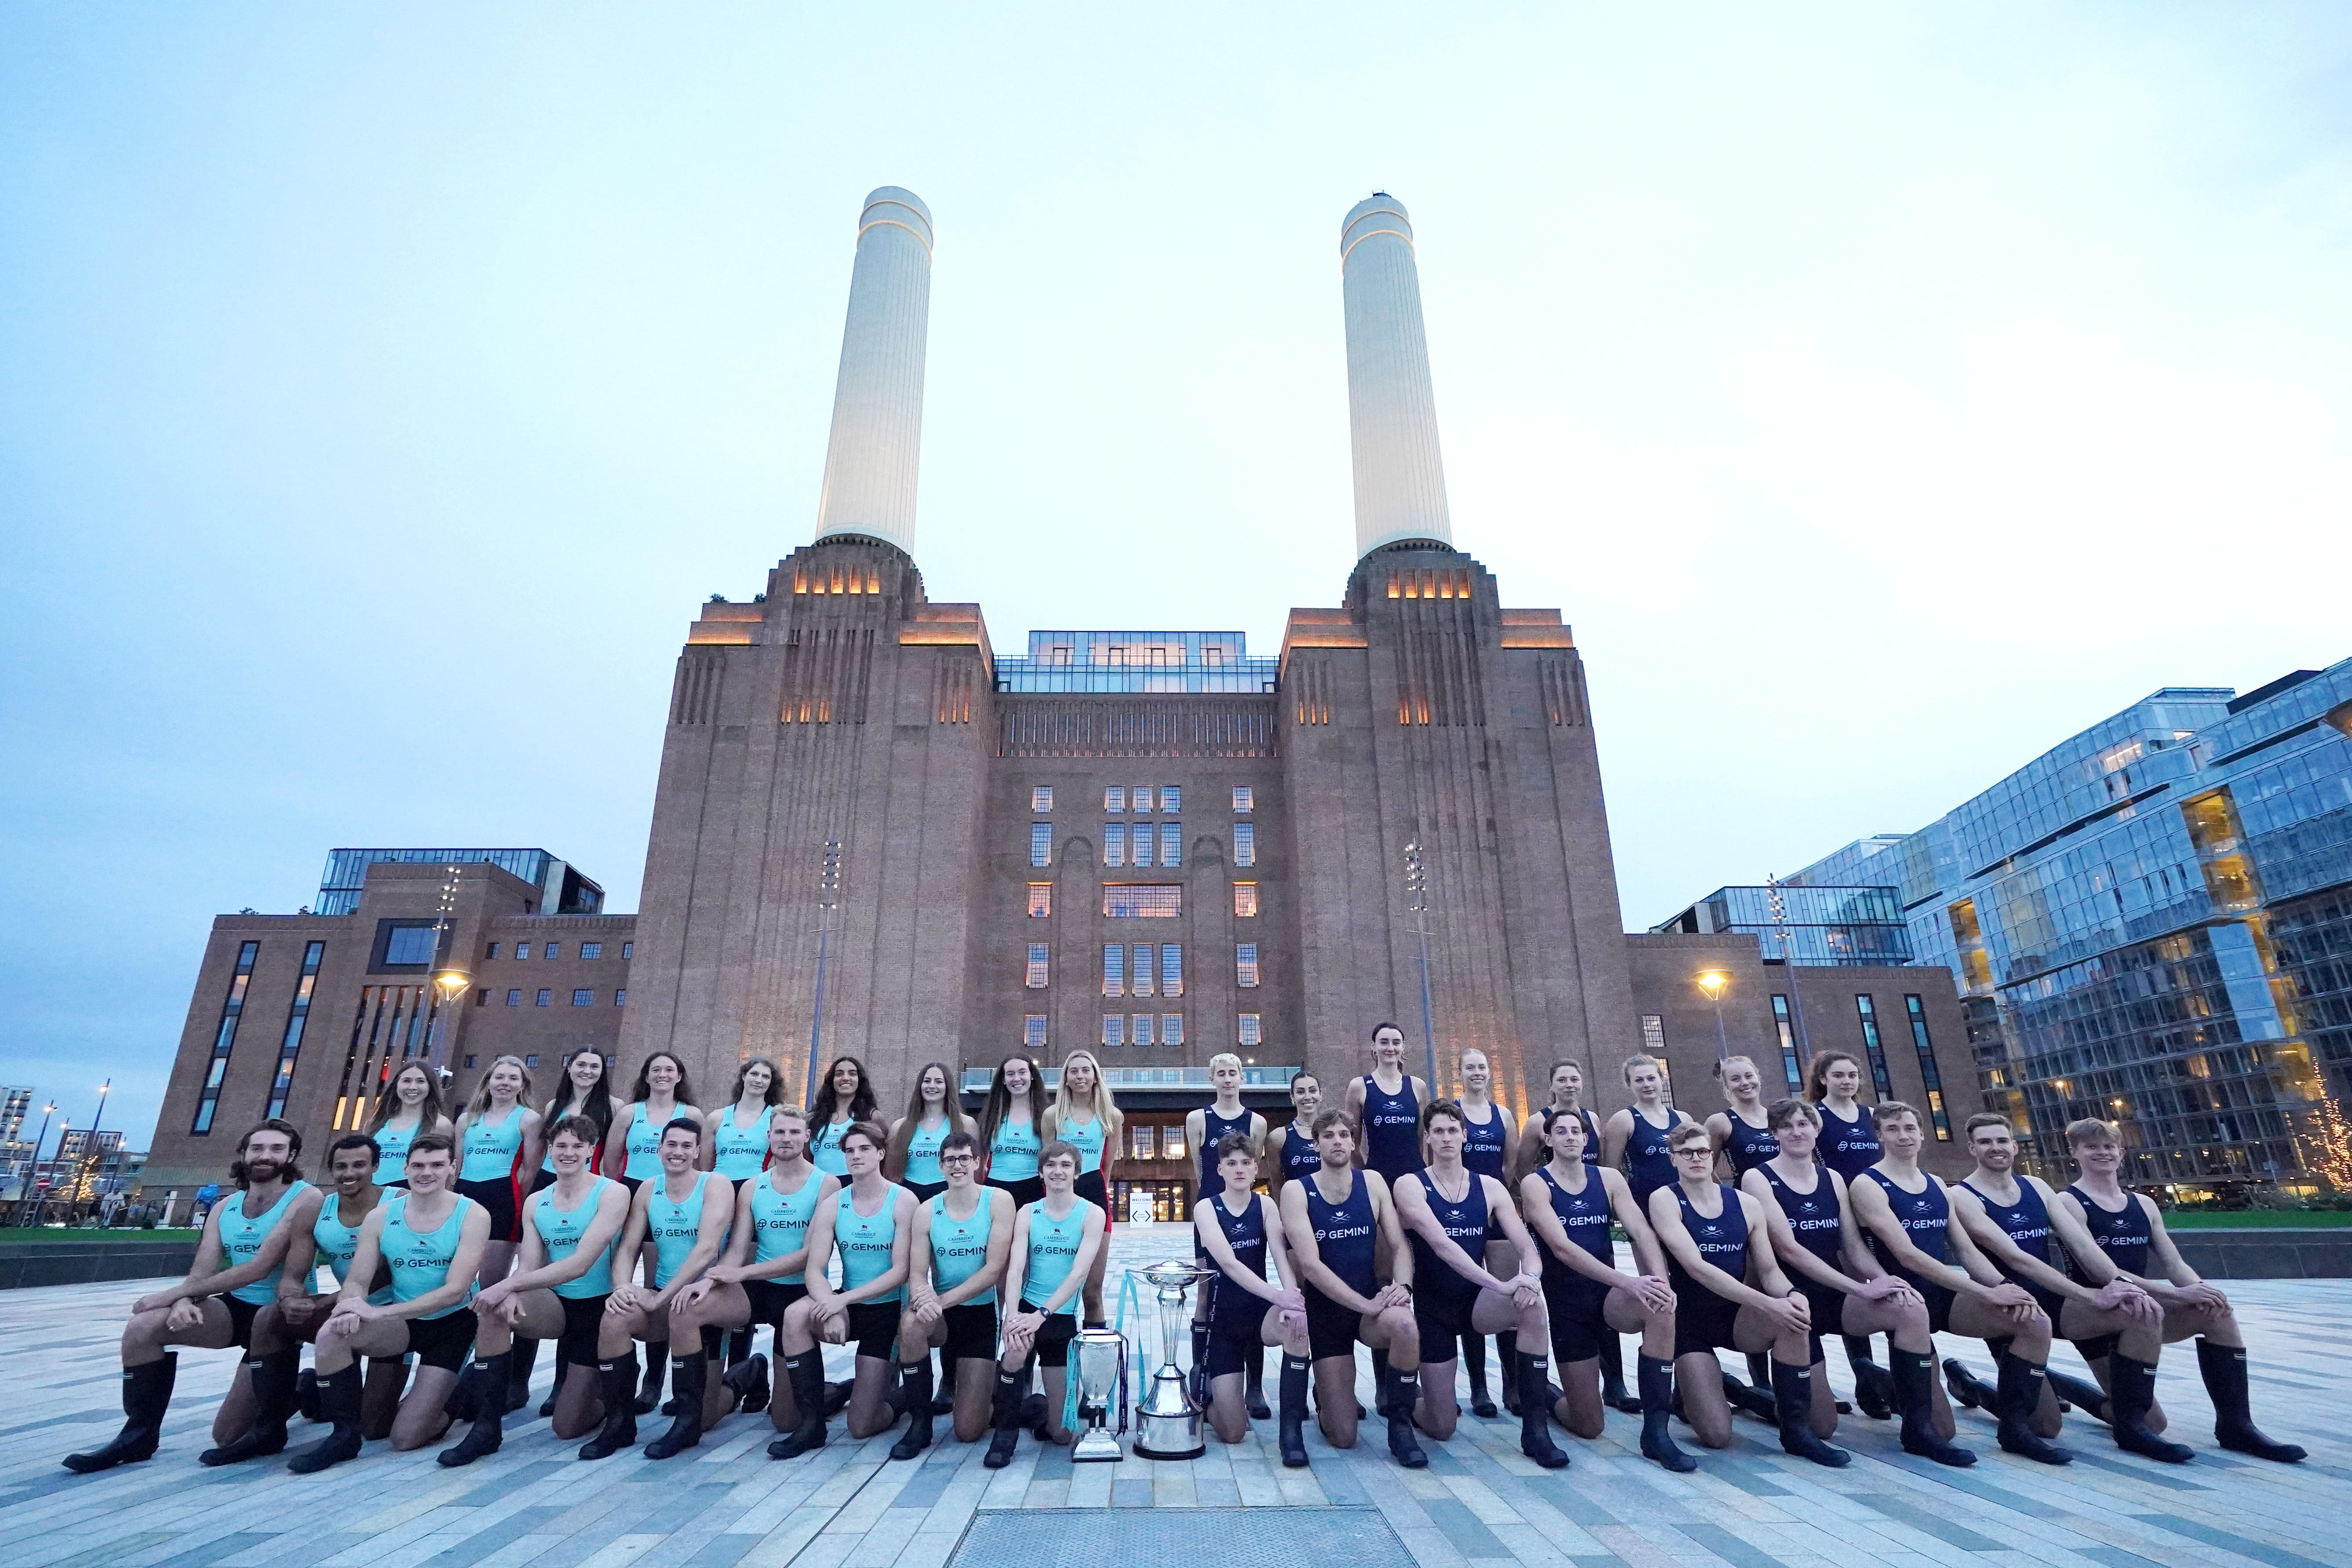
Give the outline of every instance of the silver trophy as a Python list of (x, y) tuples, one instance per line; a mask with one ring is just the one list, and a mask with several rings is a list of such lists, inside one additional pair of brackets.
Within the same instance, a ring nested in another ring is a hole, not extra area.
[(1119, 1419), (1118, 1431), (1126, 1431), (1126, 1341), (1123, 1333), (1105, 1328), (1086, 1328), (1076, 1335), (1073, 1348), (1073, 1363), (1078, 1384), (1079, 1415), (1084, 1426), (1071, 1454), (1072, 1463), (1122, 1461), (1125, 1457), (1118, 1440), (1106, 1428), (1115, 1410)]
[(1137, 1414), (1138, 1435), (1134, 1446), (1137, 1455), (1158, 1459), (1188, 1459), (1205, 1453), (1201, 1406), (1192, 1396), (1186, 1373), (1179, 1363), (1179, 1350), (1191, 1320), (1187, 1308), (1187, 1295), (1195, 1285), (1215, 1278), (1218, 1271), (1193, 1261), (1171, 1259), (1136, 1272), (1157, 1289), (1159, 1315), (1163, 1332), (1165, 1360), (1152, 1377)]

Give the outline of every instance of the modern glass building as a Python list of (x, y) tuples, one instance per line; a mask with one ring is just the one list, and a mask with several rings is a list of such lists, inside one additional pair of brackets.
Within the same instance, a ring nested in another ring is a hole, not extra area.
[(1780, 891), (1791, 900), (1817, 881), (1881, 866), (1906, 923), (1913, 963), (1948, 965), (1959, 984), (1982, 1089), (2032, 1134), (2028, 1156), (2047, 1174), (2063, 1174), (2063, 1125), (2093, 1114), (2122, 1124), (2137, 1181), (2193, 1185), (2341, 1181), (2347, 1173), (2343, 1109), (2352, 1093), (2352, 659), (2320, 671), (2300, 670), (2242, 697), (2226, 689), (2164, 689), (2077, 735), (1896, 845), (1864, 839), (1798, 873)]
[(541, 848), (465, 848), (445, 849), (388, 848), (336, 848), (330, 851), (313, 912), (321, 915), (344, 915), (358, 909), (368, 865), (382, 863), (490, 864), (541, 889), (543, 914), (593, 914), (602, 910), (603, 889), (560, 858)]
[(1015, 693), (1267, 693), (1275, 690), (1280, 660), (1249, 656), (1241, 632), (1032, 631), (1025, 657), (999, 657), (994, 664), (996, 690)]
[(1652, 930), (1693, 934), (1736, 932), (1757, 935), (1764, 958), (1804, 965), (1898, 965), (1912, 962), (1910, 938), (1895, 888), (1884, 886), (1796, 885), (1792, 882), (1771, 882), (1759, 886), (1730, 886), (1720, 889)]

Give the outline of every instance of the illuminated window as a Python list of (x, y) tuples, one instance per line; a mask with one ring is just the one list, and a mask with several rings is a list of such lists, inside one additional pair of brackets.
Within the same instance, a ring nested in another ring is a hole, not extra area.
[(1236, 985), (1244, 988), (1256, 987), (1259, 984), (1258, 949), (1255, 943), (1236, 944), (1235, 954)]
[[(324, 942), (313, 941), (307, 945), (281, 1046), (279, 1057), (268, 1100), (267, 1117), (281, 1117), (288, 1100), (323, 954)], [(478, 997), (478, 1005), (487, 1004), (488, 993), (484, 989)]]
[(520, 1005), (522, 994), (519, 988), (508, 990), (506, 1000), (506, 1006), (517, 1006)]
[(1139, 785), (1131, 787), (1129, 793), (1131, 811), (1140, 814), (1150, 813), (1152, 809), (1153, 790), (1151, 786)]
[(560, 958), (561, 949), (561, 943), (551, 942), (546, 944), (545, 958), (549, 960), (555, 960)]
[(616, 988), (614, 994), (614, 1005), (617, 1007), (625, 1007), (627, 993), (626, 988)]
[(485, 955), (487, 959), (494, 960), (499, 957), (500, 944), (495, 942), (488, 942)]
[(1921, 994), (1906, 994), (1906, 1007), (1920, 1066), (1935, 1135), (1938, 1142), (1949, 1142), (1952, 1136)]
[(1030, 883), (1027, 887), (1027, 914), (1032, 918), (1048, 918), (1052, 912), (1052, 883)]
[(1179, 1125), (1161, 1127), (1161, 1158), (1168, 1161), (1181, 1161), (1187, 1157), (1182, 1126)]
[(1044, 867), (1051, 864), (1052, 831), (1050, 823), (1032, 824), (1029, 854), (1029, 862), (1032, 867)]
[(1104, 1015), (1102, 1020), (1101, 1043), (1107, 1047), (1117, 1047), (1125, 1044), (1124, 1035), (1126, 1019), (1124, 1015)]
[(248, 942), (242, 943), (216, 1030), (211, 1058), (191, 1127), (193, 1135), (209, 1135), (257, 955), (258, 942)]
[(1234, 831), (1234, 864), (1239, 867), (1251, 867), (1255, 865), (1255, 828), (1252, 823), (1236, 823)]
[(1181, 947), (1174, 943), (1163, 943), (1160, 949), (1160, 994), (1167, 998), (1181, 997), (1184, 989)]
[(1025, 1048), (1034, 1050), (1045, 1047), (1047, 1042), (1047, 1017), (1043, 1015), (1025, 1015), (1024, 1023), (1023, 1042)]
[(1153, 1034), (1154, 1016), (1147, 1014), (1132, 1016), (1130, 1019), (1131, 1044), (1139, 1047), (1149, 1047), (1154, 1044)]
[(1183, 1016), (1180, 1014), (1160, 1016), (1160, 1037), (1162, 1045), (1168, 1047), (1181, 1047), (1184, 1042)]
[(622, 947), (621, 957), (625, 960), (631, 959), (634, 955), (634, 942), (624, 942)]
[(532, 955), (532, 944), (527, 942), (520, 942), (515, 944), (514, 956), (517, 960), (529, 960)]
[(551, 989), (539, 989), (536, 993), (535, 1005), (541, 1007), (546, 1007), (551, 1005), (551, 998), (552, 993)]
[(1179, 823), (1161, 823), (1159, 827), (1160, 864), (1163, 867), (1174, 867), (1181, 864), (1181, 828)]
[(1106, 813), (1120, 813), (1126, 811), (1126, 790), (1121, 786), (1105, 786), (1103, 808)]
[(1241, 1047), (1255, 1047), (1261, 1044), (1262, 1037), (1260, 1015), (1254, 1013), (1237, 1015), (1237, 1042)]
[(1102, 975), (1101, 994), (1113, 998), (1126, 994), (1124, 979), (1126, 952), (1124, 944), (1106, 944), (1102, 950)]
[(1664, 1036), (1662, 1016), (1655, 1015), (1641, 1015), (1641, 1021), (1645, 1052), (1654, 1053), (1663, 1053), (1665, 1047)]
[(1237, 918), (1253, 918), (1258, 914), (1258, 885), (1255, 882), (1237, 882), (1233, 885), (1233, 913)]
[(1032, 792), (1032, 808), (1033, 814), (1048, 814), (1053, 808), (1053, 790), (1051, 786), (1034, 786)]
[(1128, 973), (1129, 977), (1129, 994), (1139, 998), (1153, 994), (1156, 963), (1156, 947), (1152, 944), (1139, 944), (1132, 947)]
[(1873, 998), (1867, 994), (1857, 994), (1855, 997), (1856, 1007), (1872, 1078), (1877, 1099), (1893, 1099), (1893, 1087), (1884, 1051)]
[[(1102, 864), (1108, 867), (1119, 867), (1127, 864), (1128, 829), (1123, 824), (1109, 824), (1104, 827)], [(1150, 865), (1150, 832), (1147, 826), (1139, 833), (1140, 837), (1139, 864)]]
[(1252, 812), (1254, 792), (1252, 786), (1234, 786), (1232, 792), (1232, 810), (1238, 815)]
[(1102, 915), (1111, 918), (1174, 918), (1181, 915), (1181, 884), (1105, 883), (1103, 892)]
[(1131, 1157), (1139, 1160), (1150, 1160), (1157, 1157), (1157, 1128), (1150, 1125), (1132, 1125), (1129, 1130), (1131, 1134), (1130, 1150)]
[(1802, 1078), (1789, 998), (1786, 994), (1773, 994), (1770, 999), (1782, 1060), (1785, 1081), (1790, 1094), (1796, 1097), (1801, 1090)]
[(1160, 787), (1159, 795), (1160, 809), (1163, 814), (1176, 815), (1181, 813), (1181, 791), (1180, 785), (1166, 784)]
[(1027, 943), (1027, 956), (1025, 974), (1025, 988), (1035, 989), (1046, 988), (1049, 984), (1049, 946), (1043, 942)]

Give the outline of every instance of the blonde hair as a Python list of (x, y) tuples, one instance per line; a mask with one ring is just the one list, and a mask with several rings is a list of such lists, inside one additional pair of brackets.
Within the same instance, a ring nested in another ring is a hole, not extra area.
[[(1055, 1135), (1063, 1135), (1069, 1123), (1072, 1110), (1088, 1109), (1102, 1124), (1106, 1157), (1115, 1158), (1120, 1144), (1123, 1120), (1099, 1059), (1090, 1051), (1082, 1049), (1072, 1052), (1064, 1059), (1048, 1113)], [(1088, 1098), (1090, 1103), (1081, 1108), (1076, 1101), (1069, 1088), (1069, 1065), (1082, 1058), (1090, 1065), (1095, 1071), (1095, 1086)]]
[(506, 1054), (498, 1057), (483, 1070), (476, 1089), (464, 1107), (465, 1111), (478, 1119), (491, 1110), (492, 1099), (489, 1082), (492, 1073), (502, 1065), (512, 1064), (521, 1078), (516, 1101), (520, 1105), (528, 1106), (530, 1097), (531, 1086), (528, 1068), (520, 1056)]
[(1206, 1064), (1212, 1072), (1221, 1066), (1229, 1064), (1237, 1069), (1244, 1067), (1242, 1058), (1234, 1053), (1225, 1052), (1213, 1056)]

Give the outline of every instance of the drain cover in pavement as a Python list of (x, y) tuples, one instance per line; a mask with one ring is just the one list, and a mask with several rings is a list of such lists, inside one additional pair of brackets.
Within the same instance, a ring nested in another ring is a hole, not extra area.
[(1242, 1539), (1281, 1541), (1284, 1555), (1297, 1562), (1346, 1563), (1350, 1568), (1413, 1568), (1412, 1557), (1376, 1508), (1364, 1507), (1253, 1507), (1024, 1510), (978, 1510), (950, 1562), (949, 1568), (999, 1568), (1013, 1563), (1026, 1568), (1099, 1568), (1121, 1563), (1185, 1562), (1222, 1552)]

